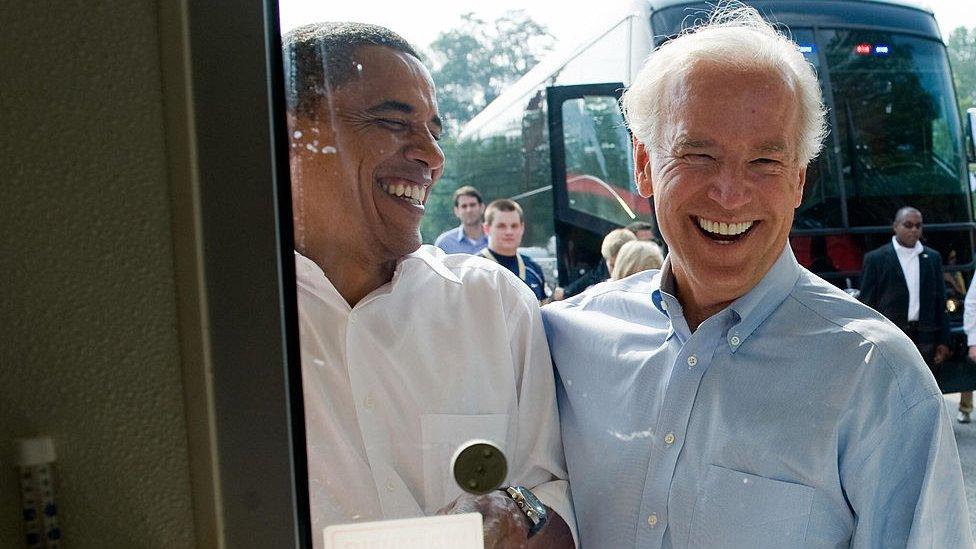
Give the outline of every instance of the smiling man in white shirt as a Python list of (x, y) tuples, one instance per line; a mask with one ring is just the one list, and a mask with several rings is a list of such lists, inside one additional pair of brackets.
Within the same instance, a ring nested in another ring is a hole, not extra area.
[[(314, 545), (322, 546), (322, 529), (330, 524), (420, 516), (442, 512), (482, 512), (487, 546), (573, 546), (571, 527), (562, 519), (572, 517), (555, 407), (553, 377), (537, 304), (529, 289), (504, 268), (477, 256), (445, 255), (436, 248), (421, 245), (418, 231), (427, 196), (442, 172), (444, 157), (437, 143), (442, 128), (430, 75), (408, 43), (387, 29), (370, 25), (326, 23), (303, 26), (283, 36), (287, 93), (299, 315), (309, 470), (309, 485)], [(483, 496), (463, 496), (451, 476), (450, 460), (457, 447), (472, 438), (494, 441), (509, 457), (506, 484), (522, 486), (549, 507), (545, 521), (526, 515), (503, 490)]]

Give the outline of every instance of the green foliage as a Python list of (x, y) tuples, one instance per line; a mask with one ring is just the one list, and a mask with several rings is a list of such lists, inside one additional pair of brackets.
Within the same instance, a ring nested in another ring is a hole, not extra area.
[(451, 130), (456, 130), (478, 113), (501, 93), (505, 86), (512, 83), (534, 66), (543, 54), (551, 49), (553, 41), (545, 26), (534, 21), (521, 10), (507, 12), (492, 22), (488, 22), (470, 13), (463, 14), (461, 27), (441, 32), (430, 46), (427, 56), (437, 90), (440, 113)]
[(952, 31), (947, 41), (948, 53), (960, 110), (964, 114), (968, 108), (976, 107), (976, 27), (971, 29), (961, 26)]
[[(548, 150), (545, 131), (545, 115), (537, 98), (514, 123), (515, 136), (507, 138), (497, 136), (481, 141), (457, 142), (459, 128), (501, 94), (503, 90), (531, 69), (552, 46), (553, 38), (544, 26), (532, 20), (521, 10), (507, 12), (492, 22), (485, 21), (471, 13), (463, 14), (461, 26), (440, 33), (427, 52), (425, 62), (431, 69), (436, 88), (440, 114), (448, 131), (440, 144), (446, 157), (445, 173), (428, 198), (421, 230), (425, 242), (432, 243), (440, 233), (457, 225), (451, 198), (454, 190), (463, 185), (473, 185), (481, 190), (487, 203), (498, 198), (513, 197), (549, 183)], [(542, 193), (518, 199), (526, 213), (527, 229), (522, 245), (541, 245), (552, 234), (551, 193)]]

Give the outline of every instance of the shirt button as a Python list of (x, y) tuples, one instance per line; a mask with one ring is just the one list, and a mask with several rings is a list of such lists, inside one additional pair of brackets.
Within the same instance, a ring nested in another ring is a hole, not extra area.
[(369, 396), (366, 396), (364, 400), (363, 405), (365, 409), (370, 410), (372, 409), (374, 405), (374, 401), (373, 397), (368, 395)]
[(667, 302), (662, 300), (661, 303), (661, 308), (666, 311), (668, 309)]
[(696, 355), (692, 355), (687, 358), (687, 364), (691, 367), (695, 367), (698, 362)]
[(647, 522), (651, 527), (655, 527), (658, 521), (656, 514), (652, 514), (648, 517)]
[(741, 342), (740, 338), (737, 336), (732, 336), (730, 339), (730, 344), (734, 346), (738, 346)]
[(675, 437), (673, 433), (667, 433), (664, 438), (664, 442), (668, 445), (672, 445), (675, 441)]
[(388, 492), (394, 492), (395, 490), (395, 485), (392, 480), (388, 480), (387, 485), (386, 487)]

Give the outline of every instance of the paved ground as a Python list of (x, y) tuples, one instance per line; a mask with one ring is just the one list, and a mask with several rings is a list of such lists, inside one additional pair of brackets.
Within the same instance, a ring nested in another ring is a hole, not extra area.
[(958, 394), (945, 395), (946, 403), (953, 421), (954, 430), (961, 461), (970, 515), (970, 524), (976, 533), (976, 422), (964, 425), (955, 421), (958, 408)]

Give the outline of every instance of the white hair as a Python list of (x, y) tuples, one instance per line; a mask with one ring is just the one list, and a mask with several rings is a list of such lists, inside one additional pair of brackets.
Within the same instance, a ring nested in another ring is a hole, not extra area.
[(656, 49), (647, 59), (635, 79), (622, 98), (622, 104), (628, 125), (636, 139), (649, 147), (655, 145), (662, 136), (663, 122), (670, 120), (673, 97), (668, 92), (671, 83), (691, 72), (701, 62), (739, 72), (762, 71), (780, 75), (784, 82), (795, 94), (799, 102), (799, 125), (797, 137), (797, 160), (805, 166), (818, 155), (827, 133), (823, 100), (814, 67), (803, 57), (796, 43), (781, 34), (753, 8), (734, 2), (718, 5), (707, 22), (684, 31), (677, 37)]

